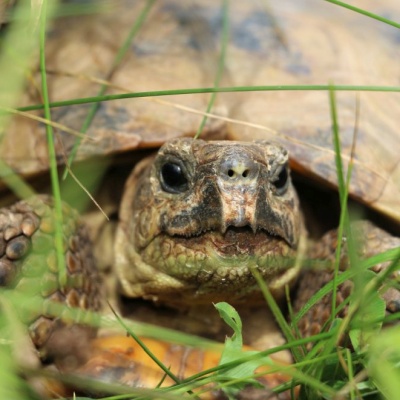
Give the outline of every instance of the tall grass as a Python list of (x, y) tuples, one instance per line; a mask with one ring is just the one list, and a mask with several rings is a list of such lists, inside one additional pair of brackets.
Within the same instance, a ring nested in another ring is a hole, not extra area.
[[(275, 349), (252, 354), (244, 354), (234, 360), (182, 381), (173, 389), (182, 393), (195, 388), (199, 383), (216, 382), (221, 386), (234, 385), (222, 375), (227, 369), (267, 356), (284, 349), (291, 349), (295, 360), (294, 368), (286, 368), (285, 372), (294, 379), (276, 390), (287, 390), (298, 384), (303, 385), (302, 398), (312, 399), (323, 398), (359, 398), (376, 395), (394, 400), (399, 392), (400, 327), (396, 326), (380, 331), (380, 326), (389, 318), (373, 311), (379, 301), (377, 294), (384, 277), (376, 279), (365, 271), (375, 263), (392, 262), (389, 272), (398, 268), (400, 256), (399, 250), (395, 249), (362, 261), (351, 256), (351, 268), (340, 275), (337, 267), (332, 281), (316, 293), (293, 320), (293, 325), (318, 301), (329, 292), (333, 291), (332, 312), (332, 323), (327, 330), (310, 338), (296, 338), (292, 331), (297, 332), (295, 328), (286, 324), (277, 308), (269, 297), (270, 306), (286, 332), (288, 343)], [(378, 81), (375, 86), (339, 85), (323, 82), (319, 85), (266, 85), (238, 87), (221, 87), (220, 82), (223, 71), (225, 51), (229, 51), (229, 36), (228, 1), (224, 2), (223, 39), (217, 72), (213, 87), (139, 92), (135, 93), (106, 94), (107, 85), (101, 85), (97, 96), (54, 102), (48, 96), (45, 49), (46, 43), (46, 29), (50, 23), (61, 15), (94, 12), (95, 6), (82, 5), (75, 8), (52, 0), (50, 11), (46, 0), (32, 2), (32, 9), (28, 2), (20, 1), (10, 13), (10, 23), (6, 31), (1, 32), (0, 75), (7, 79), (0, 79), (0, 132), (6, 132), (11, 116), (6, 110), (26, 112), (43, 109), (44, 117), (50, 121), (52, 108), (84, 104), (92, 104), (80, 131), (82, 135), (86, 132), (101, 102), (122, 99), (205, 93), (212, 93), (208, 108), (203, 111), (210, 112), (216, 95), (220, 93), (237, 92), (292, 91), (326, 91), (331, 110), (333, 130), (332, 134), (336, 158), (339, 193), (342, 209), (339, 227), (339, 241), (344, 232), (351, 239), (351, 230), (347, 208), (351, 167), (347, 178), (341, 161), (340, 130), (338, 123), (335, 95), (338, 91), (365, 91), (400, 92), (400, 86), (380, 86)], [(42, 374), (23, 364), (25, 360), (15, 356), (18, 346), (26, 343), (20, 338), (23, 328), (15, 316), (18, 312), (18, 307), (41, 307), (25, 302), (10, 302), (7, 290), (1, 289), (0, 294), (0, 304), (2, 311), (0, 315), (0, 397), (6, 399), (26, 399), (35, 397), (21, 371), (30, 378)], [(336, 288), (347, 279), (353, 279), (363, 273), (366, 290), (358, 290), (348, 301), (354, 321), (360, 325), (333, 317), (337, 311), (335, 299)], [(62, 266), (62, 218), (58, 179), (59, 175), (54, 151), (52, 127), (49, 123), (46, 127), (48, 137), (53, 194), (55, 198), (58, 226), (57, 243), (59, 258), (58, 265)], [(22, 107), (18, 102), (34, 63), (40, 66), (42, 103)], [(215, 347), (210, 342), (175, 333), (165, 329), (153, 329), (145, 325), (135, 324), (136, 333), (204, 347)], [(121, 45), (105, 79), (110, 79), (142, 25), (155, 1), (144, 2), (143, 12), (132, 25), (132, 29), (125, 42)], [(13, 173), (4, 161), (0, 159), (0, 177), (18, 197), (25, 198), (32, 195), (33, 190), (22, 178)], [(337, 340), (345, 330), (350, 332), (353, 343), (354, 351), (338, 347)], [(368, 305), (367, 312), (376, 318), (361, 326), (361, 319), (356, 317), (366, 311), (362, 300), (367, 295), (376, 302)], [(169, 389), (164, 392), (151, 393), (135, 392), (137, 396), (174, 398)], [(352, 7), (353, 11), (360, 12), (370, 17), (399, 28), (398, 23)], [(110, 324), (109, 320), (96, 315), (91, 319), (96, 324)], [(361, 330), (369, 331), (368, 344), (361, 345)], [(304, 352), (305, 345), (311, 341), (315, 344), (311, 351)], [(83, 314), (71, 311), (71, 319), (81, 319)], [(131, 398), (130, 394), (123, 393), (112, 398)], [(60, 284), (64, 283), (65, 277), (61, 267)], [(114, 385), (108, 390), (102, 387), (103, 392), (113, 393)], [(68, 160), (72, 164), (76, 146)], [(350, 241), (350, 254), (356, 253)], [(59, 315), (60, 311), (56, 306), (53, 315)], [(396, 321), (400, 315), (394, 315), (390, 319)], [(238, 381), (245, 380), (243, 376), (235, 377)], [(337, 261), (340, 255), (340, 245), (337, 255)], [(199, 130), (204, 126), (205, 117)], [(341, 6), (347, 5), (334, 1)]]

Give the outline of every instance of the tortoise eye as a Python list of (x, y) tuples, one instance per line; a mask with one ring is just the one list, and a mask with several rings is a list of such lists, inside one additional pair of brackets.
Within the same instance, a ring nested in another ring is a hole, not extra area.
[(288, 171), (288, 166), (284, 165), (278, 175), (277, 179), (272, 182), (276, 189), (278, 194), (282, 194), (286, 191), (288, 184), (288, 180), (289, 176)]
[(188, 188), (188, 180), (184, 171), (181, 165), (177, 163), (173, 162), (166, 162), (161, 168), (161, 172), (160, 174), (161, 180), (161, 185), (164, 191), (176, 194), (185, 192)]

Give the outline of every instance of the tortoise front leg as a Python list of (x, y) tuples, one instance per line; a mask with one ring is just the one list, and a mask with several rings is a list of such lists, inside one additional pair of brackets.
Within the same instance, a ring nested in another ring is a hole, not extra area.
[[(18, 314), (22, 322), (27, 325), (31, 338), (43, 357), (47, 356), (49, 342), (59, 328), (68, 325), (66, 317), (62, 313), (56, 317), (49, 310), (51, 303), (63, 304), (67, 308), (78, 308), (95, 311), (100, 309), (100, 277), (94, 264), (90, 242), (85, 227), (81, 222), (76, 211), (64, 204), (63, 209), (64, 224), (63, 228), (65, 265), (67, 272), (67, 278), (65, 284), (61, 286), (59, 280), (59, 272), (54, 241), (54, 223), (52, 205), (52, 200), (45, 196), (39, 196), (28, 201), (20, 201), (9, 207), (0, 209), (0, 286), (4, 287), (6, 296), (8, 290), (13, 290), (15, 294), (20, 295), (21, 299), (16, 306)], [(65, 342), (62, 347), (62, 352), (66, 354), (70, 353), (69, 343)]]
[[(338, 239), (336, 229), (324, 235), (321, 241), (313, 246), (310, 253), (310, 259), (328, 262), (329, 268), (305, 268), (301, 275), (297, 289), (294, 304), (294, 309), (297, 313), (310, 298), (314, 294), (326, 284), (333, 280), (333, 268)], [(366, 259), (390, 249), (400, 248), (400, 239), (379, 228), (368, 221), (359, 221), (351, 225), (355, 243), (357, 247), (356, 252), (359, 259)], [(309, 336), (317, 334), (331, 317), (332, 292), (326, 295), (306, 313), (299, 322), (299, 328), (302, 335)], [(387, 314), (400, 312), (400, 291), (392, 285), (385, 285), (380, 292), (381, 297), (385, 300)], [(336, 296), (336, 306), (338, 306), (348, 298), (353, 288), (353, 281), (346, 281), (338, 286)], [(343, 239), (339, 273), (352, 268), (349, 261), (347, 240)], [(390, 262), (376, 264), (370, 269), (376, 273), (384, 272), (389, 266)], [(346, 316), (349, 309), (347, 305), (342, 308), (337, 316), (342, 317)], [(398, 280), (400, 272), (396, 271), (388, 278)]]

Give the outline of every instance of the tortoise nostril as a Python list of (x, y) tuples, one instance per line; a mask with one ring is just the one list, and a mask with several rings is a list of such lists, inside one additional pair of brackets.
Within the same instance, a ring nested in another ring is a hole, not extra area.
[(228, 169), (227, 174), (230, 178), (234, 177), (238, 175), (240, 176), (240, 175), (245, 178), (249, 176), (250, 172), (250, 170), (249, 169), (245, 169), (243, 172), (239, 171), (235, 171), (234, 169)]
[(256, 179), (260, 168), (258, 164), (249, 155), (245, 154), (235, 154), (233, 155), (227, 155), (227, 157), (223, 158), (220, 164), (218, 172), (222, 178), (232, 183), (239, 184), (248, 184)]

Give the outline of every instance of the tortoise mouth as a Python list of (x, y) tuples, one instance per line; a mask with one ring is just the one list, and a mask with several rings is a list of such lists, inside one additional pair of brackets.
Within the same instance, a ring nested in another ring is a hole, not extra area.
[(284, 240), (277, 235), (274, 234), (269, 230), (263, 227), (254, 227), (249, 224), (242, 226), (229, 225), (225, 227), (209, 227), (202, 230), (198, 230), (183, 234), (179, 233), (170, 233), (162, 232), (161, 235), (167, 235), (167, 234), (171, 237), (179, 239), (188, 239), (200, 237), (204, 236), (205, 234), (214, 233), (218, 235), (229, 238), (235, 236), (247, 236), (256, 235), (262, 233), (268, 236)]
[[(163, 233), (158, 235), (145, 247), (139, 250), (139, 255), (144, 265), (150, 266), (158, 284), (151, 292), (160, 302), (171, 303), (171, 294), (181, 297), (185, 296), (186, 301), (191, 304), (209, 303), (213, 301), (228, 300), (232, 302), (246, 301), (252, 299), (261, 299), (258, 285), (253, 273), (256, 269), (272, 291), (287, 283), (291, 284), (296, 273), (293, 268), (295, 264), (296, 251), (289, 246), (286, 241), (279, 236), (272, 235), (264, 230), (253, 231), (252, 227), (247, 225), (242, 227), (228, 227), (224, 233), (209, 230), (195, 236), (186, 237), (177, 235), (173, 236)], [(159, 286), (159, 281), (163, 281), (163, 288)]]
[[(278, 243), (281, 245), (290, 247), (284, 238), (273, 234), (265, 228), (255, 228), (250, 225), (239, 227), (230, 225), (223, 231), (211, 229), (186, 235), (175, 234), (169, 236), (177, 244), (185, 247), (192, 248), (202, 244), (205, 250), (211, 245), (220, 255), (224, 257), (249, 256), (260, 253), (259, 249), (264, 248), (266, 244), (270, 243), (274, 248), (274, 244)], [(161, 234), (163, 237), (165, 234)]]
[(250, 225), (240, 227), (229, 226), (224, 233), (213, 230), (209, 230), (189, 236), (177, 235), (171, 235), (164, 233), (158, 235), (145, 247), (138, 251), (145, 262), (172, 276), (193, 276), (204, 270), (217, 270), (224, 271), (228, 274), (233, 269), (247, 269), (254, 267), (264, 269), (279, 269), (282, 264), (288, 264), (281, 259), (293, 258), (294, 251), (284, 239), (270, 233), (263, 229), (254, 230)]
[[(260, 297), (258, 285), (253, 274), (253, 270), (257, 270), (268, 285), (274, 290), (277, 281), (291, 282), (293, 275), (290, 271), (295, 263), (295, 252), (283, 239), (262, 230), (254, 232), (250, 226), (230, 227), (223, 233), (216, 231), (208, 231), (196, 236), (186, 237), (163, 234), (159, 235), (144, 249), (140, 253), (142, 260), (164, 276), (163, 280), (174, 279), (175, 284), (170, 290), (174, 293), (178, 291), (175, 286), (187, 291), (188, 301), (192, 302), (204, 302), (219, 301), (223, 299), (236, 302), (240, 299)], [(157, 298), (161, 300), (161, 293), (157, 293)]]
[(222, 256), (229, 257), (251, 255), (259, 253), (259, 249), (267, 243), (282, 241), (282, 238), (271, 235), (268, 231), (261, 229), (254, 231), (253, 228), (248, 225), (243, 227), (234, 227), (230, 225), (223, 234), (218, 234), (216, 233), (210, 238), (215, 247)]
[[(257, 229), (255, 229), (249, 225), (246, 225), (242, 227), (232, 226), (234, 225), (229, 225), (224, 233), (226, 234), (230, 232), (231, 232), (239, 234), (245, 233), (243, 234), (255, 234), (257, 231)], [(263, 229), (258, 229), (258, 231), (265, 231), (266, 233), (270, 233), (267, 230)]]

